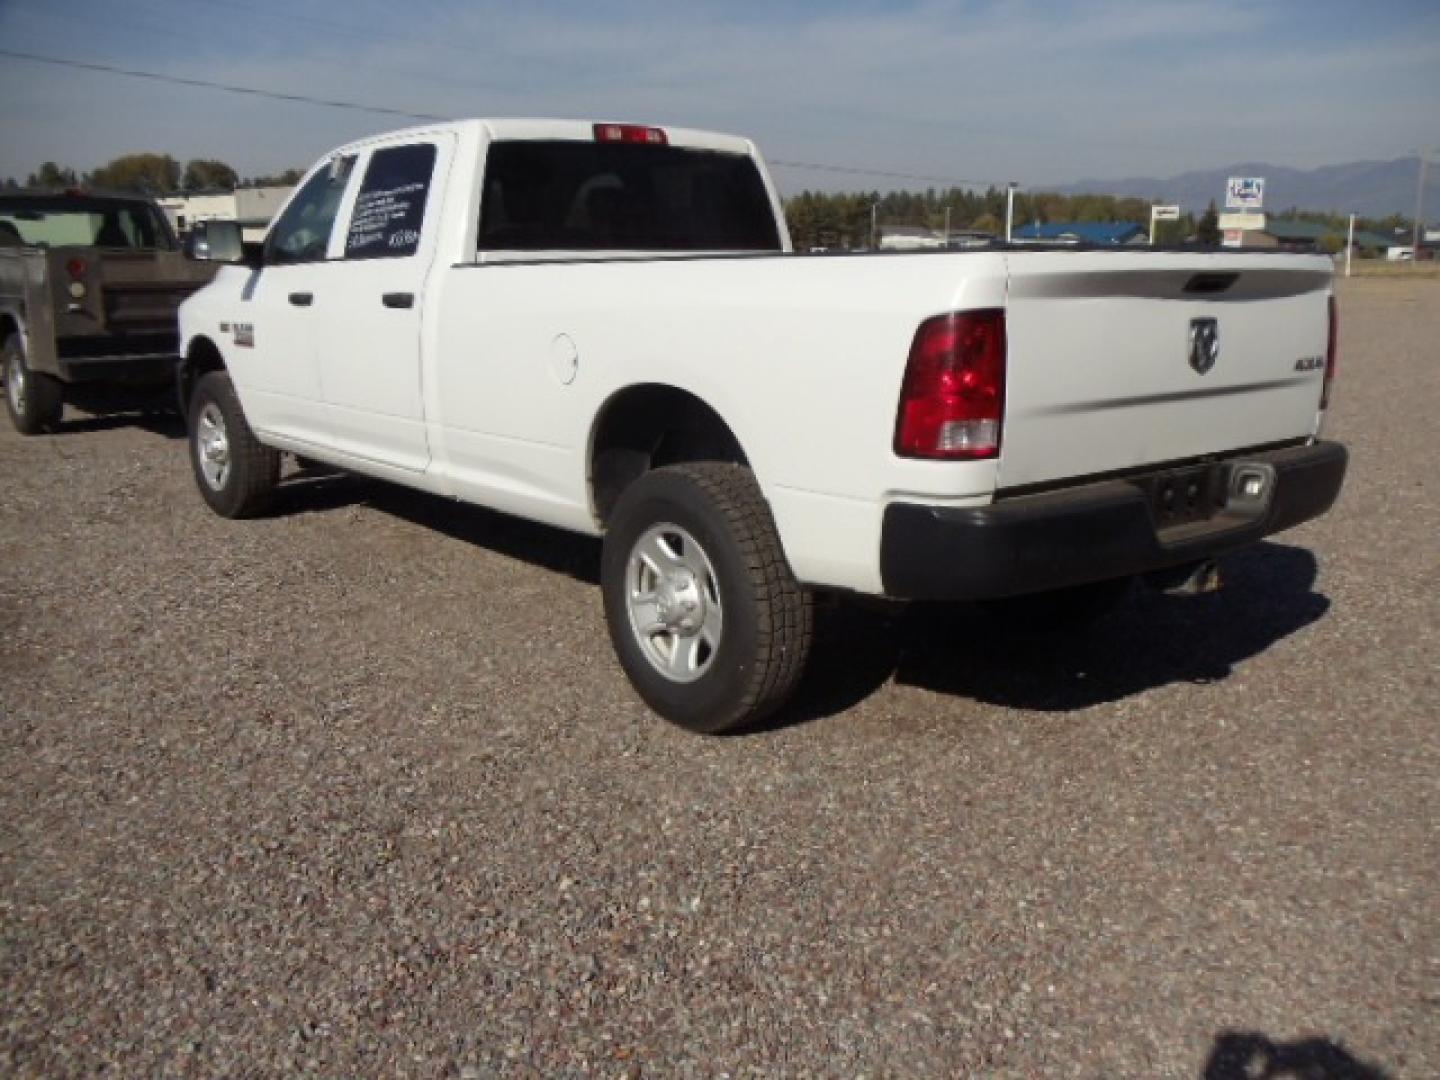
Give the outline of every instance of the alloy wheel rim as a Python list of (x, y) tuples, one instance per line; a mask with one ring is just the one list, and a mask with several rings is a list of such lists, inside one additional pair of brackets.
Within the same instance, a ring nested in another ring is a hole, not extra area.
[(703, 677), (712, 666), (722, 641), (724, 617), (717, 575), (707, 553), (689, 531), (668, 522), (651, 526), (636, 539), (627, 561), (625, 581), (626, 606), (631, 629), (644, 657), (658, 673), (674, 683), (691, 683)]
[(7, 389), (12, 407), (16, 414), (23, 414), (26, 400), (26, 378), (24, 366), (16, 357), (11, 362), (6, 373)]
[(230, 449), (224, 415), (214, 402), (208, 402), (202, 410), (197, 422), (196, 433), (196, 450), (197, 460), (207, 485), (217, 492), (223, 489), (230, 473)]

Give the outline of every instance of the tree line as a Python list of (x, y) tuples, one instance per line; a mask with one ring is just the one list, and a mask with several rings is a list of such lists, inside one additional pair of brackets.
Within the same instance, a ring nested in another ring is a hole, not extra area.
[[(805, 191), (785, 202), (787, 220), (796, 247), (858, 248), (872, 246), (872, 225), (880, 232), (889, 227), (922, 227), (942, 234), (947, 224), (952, 231), (969, 230), (998, 235), (1004, 232), (1007, 190), (993, 186), (982, 192), (956, 187), (941, 191), (931, 188), (923, 192), (878, 192), (830, 193)], [(1033, 223), (1068, 222), (1134, 222), (1148, 228), (1151, 203), (1145, 199), (1104, 195), (1068, 195), (1016, 190), (1013, 217), (1015, 229)], [(1178, 242), (1196, 233), (1198, 222), (1192, 213), (1176, 221), (1159, 222), (1156, 241), (1163, 243)]]
[[(945, 228), (1004, 234), (1006, 190), (993, 186), (982, 192), (959, 187), (919, 192), (803, 192), (784, 201), (785, 214), (794, 244), (800, 251), (812, 248), (865, 249), (879, 240), (871, 232), (894, 226), (923, 227), (940, 234)], [(232, 190), (239, 186), (294, 185), (304, 172), (293, 168), (276, 175), (242, 178), (226, 161), (193, 158), (183, 164), (168, 153), (127, 153), (87, 173), (48, 160), (27, 177), (24, 186), (34, 188), (90, 187), (155, 195), (179, 191)], [(1070, 195), (1016, 190), (1013, 221), (1016, 229), (1032, 223), (1077, 222), (1132, 222), (1149, 229), (1151, 202), (1143, 198), (1092, 194)], [(1157, 222), (1157, 244), (1176, 244), (1192, 239), (1207, 247), (1219, 244), (1217, 205), (1212, 201), (1204, 214), (1184, 213), (1178, 220)], [(1348, 223), (1347, 215), (1301, 212), (1293, 208), (1277, 217), (1323, 222), (1332, 229), (1325, 246), (1340, 250)], [(1357, 228), (1389, 235), (1411, 228), (1409, 220), (1398, 214), (1379, 219), (1357, 219)], [(12, 176), (2, 184), (11, 191), (21, 186)]]
[[(259, 176), (242, 179), (236, 170), (226, 162), (212, 159), (192, 159), (183, 164), (169, 154), (145, 152), (122, 155), (91, 171), (83, 172), (48, 160), (27, 176), (23, 186), (40, 189), (83, 187), (159, 195), (179, 191), (233, 190), (240, 186), (292, 185), (298, 182), (304, 172), (292, 168), (273, 176)], [(4, 180), (5, 189), (13, 190), (22, 186), (13, 176)]]
[[(805, 191), (785, 201), (785, 214), (796, 249), (825, 248), (852, 249), (872, 246), (886, 227), (922, 227), (942, 235), (947, 224), (952, 231), (967, 230), (1004, 235), (1007, 190), (992, 186), (983, 192), (955, 187), (942, 191), (829, 193)], [(1149, 229), (1152, 202), (1143, 198), (1088, 194), (1072, 195), (1016, 190), (1012, 223), (1017, 230), (1029, 224), (1127, 222)], [(1204, 213), (1185, 212), (1177, 220), (1156, 222), (1156, 243), (1163, 245), (1193, 241), (1203, 246), (1217, 246), (1221, 240), (1216, 202), (1212, 200)], [(1274, 217), (1325, 223), (1338, 236), (1333, 250), (1343, 249), (1348, 215), (1302, 212), (1294, 207)], [(1398, 214), (1379, 219), (1357, 218), (1356, 229), (1390, 235), (1410, 228), (1409, 220)]]

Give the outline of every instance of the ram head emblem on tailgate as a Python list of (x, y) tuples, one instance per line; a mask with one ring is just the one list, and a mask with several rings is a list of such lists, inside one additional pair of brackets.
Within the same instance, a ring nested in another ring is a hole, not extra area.
[(1200, 376), (1208, 373), (1214, 366), (1218, 359), (1220, 352), (1218, 328), (1218, 320), (1214, 318), (1195, 318), (1190, 321), (1189, 338), (1189, 364)]

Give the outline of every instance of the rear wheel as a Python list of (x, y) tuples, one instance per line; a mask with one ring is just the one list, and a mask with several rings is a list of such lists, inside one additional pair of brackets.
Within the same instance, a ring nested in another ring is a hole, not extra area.
[(259, 515), (269, 506), (279, 477), (280, 453), (259, 442), (249, 427), (229, 375), (224, 372), (211, 372), (199, 380), (192, 397), (189, 413), (189, 438), (191, 462), (200, 492), (207, 503), (216, 513), (228, 518), (243, 518)]
[(34, 435), (53, 430), (59, 424), (63, 411), (63, 388), (57, 379), (45, 374), (32, 371), (28, 366), (20, 334), (12, 333), (5, 341), (2, 354), (5, 385), (6, 407), (16, 431), (26, 435)]
[(769, 509), (749, 469), (722, 463), (696, 463), (661, 468), (645, 474), (623, 492), (612, 514), (602, 559), (602, 587), (608, 628), (620, 662), (641, 697), (661, 716), (691, 731), (716, 733), (756, 721), (781, 706), (793, 692), (803, 671), (813, 632), (811, 595), (796, 582), (785, 559)]

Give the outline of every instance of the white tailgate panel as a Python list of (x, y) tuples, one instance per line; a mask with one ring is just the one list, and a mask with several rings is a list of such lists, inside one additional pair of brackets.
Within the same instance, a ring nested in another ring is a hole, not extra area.
[[(1300, 358), (1324, 357), (1328, 338), (1329, 260), (1298, 261), (1291, 255), (1278, 267), (1268, 258), (1192, 254), (1054, 253), (1012, 253), (1008, 315), (1007, 406), (1000, 465), (1000, 485), (1006, 488), (1121, 470), (1305, 437), (1315, 430), (1323, 371), (1295, 369)], [(1217, 319), (1220, 353), (1212, 369), (1202, 375), (1189, 364), (1192, 319)], [(1233, 275), (1234, 283), (1215, 296), (1185, 290), (1198, 274)]]

